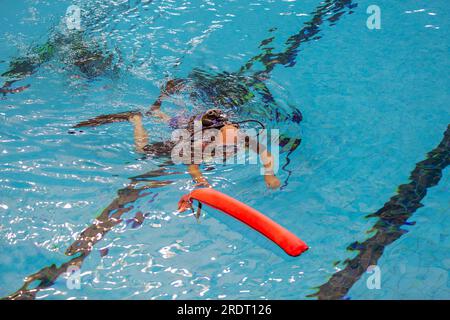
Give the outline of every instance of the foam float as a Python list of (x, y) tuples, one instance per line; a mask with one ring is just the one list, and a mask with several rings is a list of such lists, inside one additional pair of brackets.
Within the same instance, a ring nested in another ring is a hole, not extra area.
[(260, 212), (253, 208), (223, 193), (211, 188), (197, 189), (182, 197), (178, 204), (178, 208), (181, 213), (189, 209), (193, 210), (193, 201), (195, 200), (199, 202), (198, 216), (200, 213), (202, 203), (213, 208), (221, 211), (244, 223), (265, 236), (276, 244), (288, 254), (292, 256), (298, 256), (307, 250), (309, 246), (295, 235)]

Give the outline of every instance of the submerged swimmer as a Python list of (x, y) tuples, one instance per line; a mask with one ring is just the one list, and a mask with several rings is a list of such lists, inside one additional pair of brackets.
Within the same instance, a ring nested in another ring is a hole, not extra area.
[[(299, 126), (302, 119), (302, 115), (299, 109), (293, 107), (289, 110), (278, 105), (267, 87), (260, 78), (249, 78), (226, 72), (212, 75), (200, 69), (194, 69), (187, 78), (177, 78), (168, 80), (161, 89), (159, 96), (144, 115), (156, 117), (164, 121), (175, 121), (160, 109), (165, 100), (172, 100), (177, 104), (177, 96), (184, 100), (186, 95), (192, 104), (229, 110), (243, 117), (258, 118), (270, 122), (283, 124), (280, 134), (280, 142), (281, 152), (293, 152), (300, 145), (301, 140), (298, 136), (300, 130)], [(92, 127), (111, 123), (128, 121), (129, 117), (140, 112), (135, 110), (121, 113), (101, 115), (79, 123), (73, 128)], [(257, 95), (261, 98), (257, 101)]]
[[(184, 164), (188, 165), (188, 171), (196, 184), (196, 186), (211, 187), (210, 183), (203, 175), (200, 169), (201, 162), (211, 157), (217, 156), (216, 151), (227, 149), (228, 151), (223, 154), (224, 158), (232, 157), (238, 152), (239, 130), (239, 124), (246, 122), (260, 122), (255, 120), (247, 120), (239, 122), (234, 122), (230, 121), (225, 113), (218, 109), (211, 109), (202, 114), (191, 117), (184, 128), (190, 133), (189, 148), (193, 148), (195, 131), (195, 121), (198, 120), (202, 125), (201, 131), (210, 129), (214, 129), (218, 130), (216, 135), (214, 141), (201, 141), (201, 153), (200, 161), (190, 155)], [(136, 151), (143, 154), (160, 157), (171, 157), (178, 142), (172, 141), (149, 143), (149, 136), (142, 122), (142, 113), (131, 114), (129, 118), (134, 127), (134, 138)], [(246, 149), (258, 154), (263, 165), (264, 180), (268, 188), (275, 189), (280, 187), (280, 182), (274, 172), (274, 159), (271, 153), (261, 143), (251, 142), (249, 137), (244, 144)], [(169, 117), (160, 111), (158, 117), (165, 120), (170, 125), (175, 128), (183, 128), (174, 123), (178, 119)]]
[[(197, 70), (187, 79), (172, 79), (167, 81), (157, 99), (143, 115), (140, 111), (132, 111), (114, 114), (102, 115), (79, 123), (73, 128), (94, 127), (109, 123), (130, 121), (134, 124), (135, 138), (138, 152), (149, 154), (160, 157), (170, 157), (173, 148), (176, 144), (171, 141), (154, 143), (148, 146), (148, 135), (142, 124), (142, 116), (152, 116), (168, 124), (175, 129), (191, 127), (194, 120), (198, 115), (186, 120), (183, 116), (171, 117), (161, 110), (162, 103), (177, 94), (188, 94), (193, 104), (214, 106), (216, 120), (212, 118), (212, 122), (220, 122), (213, 128), (219, 130), (219, 142), (225, 143), (226, 134), (230, 135), (228, 140), (233, 141), (238, 132), (238, 125), (229, 121), (224, 113), (220, 111), (219, 107), (234, 111), (242, 115), (255, 116), (283, 121), (284, 119), (278, 108), (256, 108), (254, 104), (250, 107), (246, 105), (254, 96), (245, 85), (245, 80), (241, 77), (231, 74), (211, 76)], [(280, 135), (280, 141), (281, 152), (286, 151), (291, 152), (297, 148), (300, 143), (300, 139)], [(273, 172), (273, 163), (264, 176), (265, 182), (269, 188), (280, 188), (280, 182)], [(198, 165), (193, 164), (189, 166), (189, 171), (195, 180), (202, 179)], [(261, 158), (271, 157), (264, 146), (259, 146), (260, 150), (253, 150), (250, 143), (248, 149), (257, 152)], [(301, 114), (297, 109), (290, 116), (291, 120), (297, 124), (301, 121)], [(207, 129), (211, 127), (202, 117), (202, 126)]]
[(13, 88), (11, 85), (36, 73), (41, 65), (48, 62), (53, 59), (57, 59), (65, 65), (72, 65), (76, 67), (85, 78), (91, 79), (105, 74), (110, 71), (117, 72), (113, 64), (114, 55), (105, 51), (96, 43), (86, 40), (82, 31), (71, 31), (66, 33), (57, 33), (51, 36), (49, 40), (45, 43), (31, 48), (26, 55), (12, 59), (7, 70), (0, 75), (2, 77), (6, 79), (3, 86), (0, 89), (0, 95), (12, 94), (21, 92), (30, 87), (30, 84)]

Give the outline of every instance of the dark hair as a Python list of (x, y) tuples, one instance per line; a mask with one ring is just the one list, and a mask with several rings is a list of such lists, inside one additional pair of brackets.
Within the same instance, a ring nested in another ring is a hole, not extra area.
[(226, 125), (233, 124), (225, 113), (219, 109), (210, 109), (205, 112), (196, 116), (193, 116), (189, 121), (187, 129), (193, 133), (194, 133), (194, 121), (201, 121), (202, 126), (202, 130), (210, 129), (214, 128), (216, 129), (220, 129)]

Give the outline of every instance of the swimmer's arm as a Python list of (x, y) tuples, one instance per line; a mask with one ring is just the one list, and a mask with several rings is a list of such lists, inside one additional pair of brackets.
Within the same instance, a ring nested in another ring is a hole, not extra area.
[(173, 94), (184, 88), (184, 84), (183, 80), (179, 79), (169, 80), (161, 91), (160, 94), (154, 103), (150, 107), (148, 114), (150, 114), (165, 121), (169, 121), (170, 117), (165, 113), (161, 109), (162, 102), (167, 98), (168, 98)]
[(135, 115), (131, 117), (130, 116), (130, 121), (133, 123), (134, 127), (134, 139), (136, 152), (141, 153), (145, 153), (144, 148), (148, 145), (149, 141), (149, 139), (148, 134), (143, 125), (142, 120), (142, 115)]
[(209, 183), (206, 178), (202, 175), (201, 171), (198, 165), (192, 164), (190, 165), (188, 165), (188, 171), (191, 176), (196, 184), (196, 186), (200, 186), (211, 187)]
[(275, 189), (279, 188), (281, 184), (279, 180), (276, 176), (274, 172), (274, 165), (275, 161), (271, 153), (267, 149), (266, 147), (260, 144), (258, 149), (258, 143), (250, 143), (248, 147), (253, 151), (259, 155), (262, 164), (264, 169), (264, 179), (266, 184), (268, 188)]

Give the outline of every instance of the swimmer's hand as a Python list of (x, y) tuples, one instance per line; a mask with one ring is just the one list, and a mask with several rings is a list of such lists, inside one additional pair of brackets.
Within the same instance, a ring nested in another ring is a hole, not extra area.
[(208, 181), (204, 180), (205, 181), (201, 181), (195, 184), (195, 188), (201, 187), (212, 188), (212, 187), (209, 183)]
[(205, 188), (212, 188), (212, 187), (208, 181), (205, 177), (201, 175), (201, 172), (199, 175), (194, 178), (195, 182), (196, 182), (194, 187), (197, 188), (201, 187)]
[(270, 189), (277, 189), (279, 188), (281, 184), (279, 179), (274, 175), (264, 175), (264, 179), (267, 187)]

